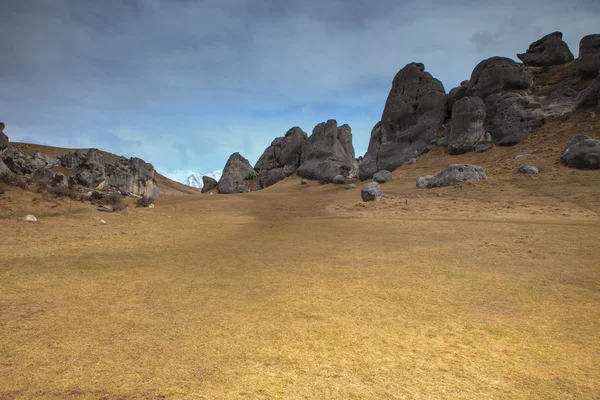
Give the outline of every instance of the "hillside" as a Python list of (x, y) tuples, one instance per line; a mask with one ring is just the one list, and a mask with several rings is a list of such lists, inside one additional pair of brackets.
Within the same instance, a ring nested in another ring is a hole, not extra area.
[[(562, 145), (581, 132), (599, 138), (600, 121), (595, 113), (578, 112), (550, 121), (515, 147), (495, 147), (488, 152), (451, 156), (440, 146), (393, 172), (393, 180), (381, 185), (388, 198), (366, 204), (360, 200), (360, 188), (346, 191), (342, 185), (302, 184), (296, 175), (260, 191), (236, 195), (161, 196), (155, 209), (129, 207), (119, 213), (101, 214), (88, 204), (64, 200), (41, 202), (38, 195), (10, 187), (0, 201), (0, 233), (3, 249), (0, 255), (0, 399), (28, 398), (215, 399), (250, 398), (472, 399), (477, 398), (543, 399), (594, 399), (600, 391), (600, 336), (600, 269), (600, 173), (567, 168), (558, 162)], [(416, 189), (415, 179), (454, 163), (472, 163), (486, 168), (488, 180), (455, 188)], [(529, 177), (515, 172), (519, 161), (539, 166), (541, 174)], [(34, 213), (42, 222), (28, 225), (14, 217)], [(106, 225), (99, 224), (95, 217), (106, 219)]]

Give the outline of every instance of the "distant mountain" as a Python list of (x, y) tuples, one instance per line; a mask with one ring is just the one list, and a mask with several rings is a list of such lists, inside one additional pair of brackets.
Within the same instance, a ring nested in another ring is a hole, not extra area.
[(190, 170), (175, 170), (164, 175), (170, 179), (191, 187), (198, 188), (203, 188), (202, 177), (205, 176), (209, 176), (213, 178), (218, 181), (222, 174), (222, 170), (217, 170), (204, 174), (200, 174)]

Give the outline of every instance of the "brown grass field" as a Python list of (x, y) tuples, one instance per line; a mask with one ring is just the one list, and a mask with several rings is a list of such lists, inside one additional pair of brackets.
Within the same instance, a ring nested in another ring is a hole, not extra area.
[[(0, 201), (0, 399), (600, 399), (600, 171), (578, 171), (561, 166), (557, 160), (565, 142), (585, 129), (590, 136), (600, 137), (600, 117), (579, 113), (551, 122), (518, 146), (452, 157), (439, 148), (394, 172), (394, 180), (381, 186), (388, 197), (377, 203), (361, 203), (359, 189), (347, 191), (336, 185), (301, 185), (296, 176), (260, 192), (238, 195), (183, 194), (176, 184), (164, 185), (155, 209), (127, 208), (119, 213), (99, 215), (92, 205), (64, 200), (39, 202), (35, 194), (11, 187)], [(456, 188), (417, 190), (414, 179), (460, 161), (484, 166), (489, 180)], [(518, 162), (532, 163), (542, 170), (536, 177), (516, 173)], [(34, 213), (42, 222), (29, 225), (15, 218)], [(103, 217), (108, 224), (100, 226), (95, 216)]]

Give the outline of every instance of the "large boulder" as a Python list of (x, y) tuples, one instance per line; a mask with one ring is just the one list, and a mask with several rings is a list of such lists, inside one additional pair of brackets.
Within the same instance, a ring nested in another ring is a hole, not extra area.
[(383, 193), (378, 183), (376, 182), (370, 182), (363, 185), (361, 189), (361, 197), (363, 201), (378, 201), (383, 197)]
[(459, 87), (454, 88), (448, 93), (447, 100), (448, 113), (451, 115), (453, 108), (454, 104), (459, 100), (463, 98), (467, 95), (468, 86), (470, 81), (462, 81)]
[(114, 164), (105, 164), (106, 184), (117, 189), (121, 192), (127, 194), (132, 194), (149, 198), (158, 198), (160, 194), (157, 181), (157, 174), (152, 164), (146, 162), (139, 158), (131, 158), (119, 157)]
[(104, 165), (102, 153), (96, 149), (90, 149), (82, 163), (77, 167), (75, 177), (78, 183), (84, 186), (92, 188), (101, 188), (105, 186), (106, 182), (105, 163)]
[(240, 155), (240, 153), (236, 152), (230, 156), (223, 171), (222, 176), (218, 183), (218, 192), (224, 194), (243, 193), (250, 192), (249, 181), (255, 180), (258, 176), (256, 172), (252, 167), (247, 159)]
[(259, 187), (264, 188), (272, 185), (295, 173), (300, 164), (303, 145), (308, 135), (298, 127), (294, 127), (288, 131), (284, 137), (276, 138), (265, 151), (256, 164), (254, 168), (258, 171), (259, 183)]
[(0, 131), (0, 151), (3, 150), (8, 147), (9, 143), (9, 139), (7, 135), (1, 130)]
[(596, 140), (584, 135), (581, 135), (576, 137), (567, 144), (563, 150), (561, 156), (560, 161), (569, 167), (580, 169), (600, 169), (600, 141)]
[(462, 154), (471, 151), (473, 147), (485, 134), (485, 127), (484, 125), (486, 116), (485, 105), (482, 99), (478, 97), (464, 97), (456, 102), (452, 110), (452, 116), (450, 130), (448, 136), (448, 142), (447, 146), (450, 154)]
[(386, 182), (392, 179), (392, 174), (391, 172), (386, 170), (382, 170), (373, 175), (373, 180), (376, 182), (381, 184)]
[(508, 92), (494, 95), (488, 98), (488, 102), (494, 101), (495, 105), (495, 111), (491, 118), (491, 123), (488, 128), (494, 142), (501, 145), (513, 145), (518, 143), (527, 136), (541, 127), (544, 120), (544, 114), (541, 109), (541, 105), (535, 103), (535, 99), (515, 93)]
[(203, 182), (203, 186), (201, 192), (204, 193), (208, 192), (212, 190), (218, 186), (218, 182), (212, 177), (208, 176), (203, 176), (202, 178)]
[(588, 79), (596, 77), (600, 74), (600, 34), (592, 34), (594, 35), (589, 35), (582, 38), (579, 45), (579, 57), (577, 60), (577, 67), (579, 72), (583, 77)]
[(579, 92), (575, 100), (576, 106), (575, 108), (580, 109), (595, 111), (600, 110), (600, 76), (598, 76), (589, 84), (587, 88)]
[(419, 177), (416, 184), (417, 188), (431, 188), (457, 185), (466, 182), (475, 182), (484, 179), (488, 179), (482, 167), (466, 164), (455, 164), (448, 167), (432, 176)]
[(437, 135), (447, 114), (447, 104), (445, 91), (441, 82), (426, 72), (423, 64), (413, 63), (404, 67), (395, 77), (380, 122), (376, 124), (372, 131), (368, 149), (359, 168), (359, 178), (362, 180), (371, 178), (377, 171), (384, 169), (392, 171), (399, 167), (408, 160), (424, 153), (437, 144)]
[(352, 137), (351, 128), (347, 125), (338, 126), (336, 120), (328, 120), (327, 122), (318, 124), (314, 129), (311, 136), (305, 140), (301, 156), (300, 165), (297, 172), (301, 177), (330, 183), (336, 175), (342, 175), (345, 177), (351, 177), (355, 175), (358, 167), (352, 142)]
[(335, 184), (344, 184), (346, 181), (346, 177), (343, 175), (337, 175), (332, 179), (332, 183)]
[(4, 161), (0, 158), (0, 177), (6, 175), (11, 175), (12, 173), (10, 169), (5, 165)]
[(530, 45), (526, 53), (518, 54), (517, 57), (522, 61), (524, 65), (538, 67), (545, 67), (564, 64), (568, 63), (574, 60), (574, 56), (569, 49), (568, 45), (562, 40), (563, 35), (562, 32), (553, 32), (534, 42)]
[(488, 97), (501, 92), (527, 90), (531, 88), (533, 83), (533, 75), (527, 68), (519, 64), (508, 58), (502, 57), (492, 57), (481, 62), (476, 66), (472, 73), (467, 92), (467, 95), (480, 97), (487, 104)]
[(59, 158), (61, 165), (66, 168), (72, 169), (76, 169), (86, 160), (86, 156), (79, 150), (74, 151), (76, 152), (71, 152)]
[(55, 175), (54, 172), (47, 168), (43, 168), (36, 170), (32, 175), (32, 179), (39, 182), (42, 182), (49, 185), (51, 184), (53, 180)]

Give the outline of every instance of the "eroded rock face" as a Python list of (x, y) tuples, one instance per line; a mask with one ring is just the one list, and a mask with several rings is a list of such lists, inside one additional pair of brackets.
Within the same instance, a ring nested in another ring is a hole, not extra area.
[(579, 45), (579, 57), (577, 61), (577, 67), (580, 74), (588, 79), (594, 78), (600, 74), (600, 34), (592, 34), (582, 38)]
[(276, 138), (265, 151), (256, 164), (254, 168), (258, 171), (259, 181), (259, 187), (264, 188), (272, 185), (295, 173), (300, 164), (302, 150), (304, 143), (309, 136), (298, 127), (294, 127), (288, 131), (284, 137)]
[(516, 55), (526, 66), (544, 67), (565, 64), (574, 60), (574, 56), (569, 49), (567, 44), (562, 40), (563, 35), (562, 32), (553, 32), (534, 42), (530, 45), (526, 53)]
[(578, 94), (575, 100), (576, 106), (575, 108), (579, 109), (595, 111), (600, 110), (600, 75), (594, 79), (590, 85)]
[(563, 150), (561, 156), (560, 161), (569, 167), (580, 169), (600, 169), (600, 140), (596, 140), (584, 135), (581, 135), (576, 137), (567, 144)]
[(203, 176), (202, 178), (203, 182), (203, 186), (201, 192), (204, 193), (208, 192), (212, 190), (218, 186), (218, 182), (213, 178), (209, 176)]
[(519, 64), (508, 58), (500, 57), (493, 57), (483, 61), (476, 66), (472, 73), (467, 92), (467, 95), (480, 97), (487, 104), (487, 100), (489, 96), (502, 92), (523, 90), (527, 90), (531, 88), (533, 83), (533, 75), (527, 68)]
[(75, 177), (77, 182), (81, 185), (92, 188), (102, 188), (105, 184), (106, 180), (105, 167), (103, 160), (103, 157), (100, 151), (96, 149), (90, 149), (82, 161), (77, 168)]
[(328, 120), (327, 122), (318, 124), (313, 130), (312, 135), (305, 140), (301, 156), (300, 165), (297, 171), (301, 177), (330, 183), (336, 175), (341, 175), (345, 177), (351, 177), (355, 175), (358, 168), (352, 143), (352, 135), (350, 127), (347, 125), (337, 126), (336, 120)]
[(0, 154), (0, 158), (3, 160), (5, 165), (14, 173), (20, 175), (29, 175), (35, 172), (36, 170), (44, 168), (54, 168), (61, 164), (58, 159), (39, 153), (32, 155), (23, 151), (18, 148), (13, 146), (9, 146)]
[(143, 160), (135, 157), (128, 159), (124, 157), (119, 157), (114, 164), (107, 164), (105, 170), (107, 178), (106, 184), (116, 188), (123, 193), (129, 193), (148, 198), (158, 198), (160, 194), (157, 181), (157, 174), (152, 164), (147, 163)]
[(437, 173), (438, 174), (418, 178), (416, 184), (417, 188), (431, 188), (457, 185), (466, 182), (476, 182), (487, 178), (486, 174), (482, 167), (466, 164), (454, 164)]
[(248, 185), (249, 181), (257, 179), (258, 175), (252, 167), (247, 159), (240, 155), (240, 153), (236, 152), (230, 156), (226, 164), (221, 178), (218, 183), (218, 192), (224, 194), (244, 193), (250, 191), (250, 187)]
[(491, 123), (488, 129), (492, 136), (494, 142), (501, 145), (513, 145), (518, 143), (530, 134), (534, 132), (541, 127), (544, 119), (544, 115), (541, 104), (535, 104), (530, 97), (514, 93), (504, 93), (491, 96), (487, 101), (494, 101), (495, 107), (495, 112), (491, 118)]
[(0, 176), (4, 175), (8, 175), (12, 174), (11, 170), (5, 165), (4, 161), (0, 158)]
[(9, 143), (9, 139), (8, 136), (1, 131), (0, 132), (0, 151), (1, 151), (8, 147)]
[(413, 63), (404, 67), (395, 77), (380, 121), (372, 130), (369, 146), (359, 169), (359, 178), (362, 180), (371, 178), (377, 171), (384, 169), (392, 171), (399, 167), (408, 160), (426, 152), (437, 143), (437, 134), (447, 114), (447, 102), (443, 84), (426, 72), (423, 64)]
[(447, 146), (450, 154), (462, 154), (471, 151), (473, 147), (485, 134), (485, 129), (484, 125), (486, 116), (485, 105), (482, 99), (478, 97), (464, 97), (456, 102), (452, 110), (451, 126), (448, 135), (448, 141)]
[(449, 93), (447, 99), (448, 112), (450, 116), (453, 109), (454, 104), (459, 100), (463, 98), (467, 95), (468, 86), (470, 81), (463, 81), (460, 86), (452, 89)]

